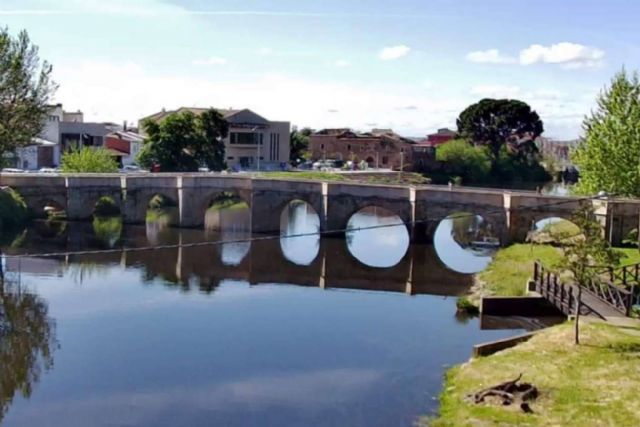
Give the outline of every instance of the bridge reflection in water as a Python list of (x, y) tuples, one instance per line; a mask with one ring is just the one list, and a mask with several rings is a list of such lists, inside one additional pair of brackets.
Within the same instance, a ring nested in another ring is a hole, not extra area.
[[(466, 273), (477, 271), (483, 268), (490, 256), (466, 250), (456, 240), (451, 225), (443, 227), (448, 236), (440, 236), (441, 246), (436, 249), (430, 245), (410, 245), (405, 226), (360, 230), (356, 228), (398, 223), (396, 216), (379, 208), (366, 208), (354, 215), (349, 223), (352, 230), (342, 239), (307, 235), (296, 237), (287, 236), (316, 232), (320, 226), (318, 216), (307, 203), (293, 201), (281, 217), (281, 236), (266, 240), (248, 241), (189, 247), (162, 248), (146, 251), (131, 251), (126, 248), (166, 245), (185, 245), (206, 241), (226, 241), (250, 238), (250, 210), (243, 206), (221, 209), (208, 214), (206, 231), (163, 227), (150, 223), (146, 226), (126, 226), (119, 231), (121, 251), (110, 253), (73, 255), (46, 262), (23, 260), (20, 267), (28, 273), (30, 263), (41, 269), (44, 263), (54, 269), (63, 269), (75, 264), (75, 268), (99, 269), (101, 265), (140, 269), (146, 283), (160, 278), (167, 286), (210, 293), (224, 280), (245, 281), (253, 285), (266, 284), (288, 284), (329, 289), (352, 289), (452, 296), (465, 294), (471, 285), (472, 277), (453, 270), (451, 266)], [(29, 230), (23, 238), (23, 247), (13, 252), (81, 251), (99, 246), (91, 223), (71, 223), (55, 227), (41, 223)]]

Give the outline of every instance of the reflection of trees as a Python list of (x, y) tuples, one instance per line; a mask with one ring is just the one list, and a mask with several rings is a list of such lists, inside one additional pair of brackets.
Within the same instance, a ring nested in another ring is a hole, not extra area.
[(119, 216), (105, 217), (95, 216), (92, 223), (94, 234), (96, 239), (100, 245), (109, 248), (113, 248), (120, 239), (122, 234), (123, 224), (122, 218)]
[(48, 317), (48, 308), (45, 302), (34, 294), (22, 290), (19, 285), (3, 281), (0, 275), (0, 422), (11, 404), (16, 393), (20, 392), (26, 399), (31, 395), (34, 385), (38, 382), (43, 371), (49, 370), (53, 365), (53, 351), (56, 346), (54, 321)]
[(483, 241), (484, 239), (494, 237), (493, 233), (489, 224), (481, 216), (464, 213), (458, 213), (450, 216), (447, 220), (451, 222), (451, 234), (455, 242), (464, 248), (470, 246), (472, 242)]

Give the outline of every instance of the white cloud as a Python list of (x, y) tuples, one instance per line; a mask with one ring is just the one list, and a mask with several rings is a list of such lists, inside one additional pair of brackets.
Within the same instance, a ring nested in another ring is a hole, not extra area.
[(225, 65), (229, 62), (226, 58), (220, 57), (208, 57), (210, 58), (202, 59), (197, 59), (192, 62), (195, 65)]
[(525, 49), (520, 52), (520, 63), (524, 65), (529, 65), (539, 63), (560, 64), (567, 68), (597, 67), (602, 65), (602, 61), (605, 54), (603, 50), (596, 48), (574, 43), (567, 42), (563, 42), (546, 46), (534, 44)]
[(386, 61), (398, 59), (405, 56), (410, 52), (411, 48), (405, 45), (396, 45), (398, 46), (387, 47), (381, 50), (379, 54), (379, 59)]
[(500, 53), (498, 49), (490, 49), (484, 50), (471, 52), (466, 55), (466, 59), (471, 62), (480, 63), (505, 64), (515, 63), (517, 59), (508, 56), (504, 56)]
[(352, 64), (348, 61), (343, 59), (339, 59), (334, 62), (333, 65), (338, 68), (343, 68), (348, 67)]

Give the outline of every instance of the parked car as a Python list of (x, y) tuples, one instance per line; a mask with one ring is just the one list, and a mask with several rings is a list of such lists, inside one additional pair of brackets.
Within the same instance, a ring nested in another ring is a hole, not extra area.
[(26, 172), (25, 170), (16, 168), (4, 168), (0, 171), (6, 173), (22, 173)]
[(43, 167), (36, 172), (41, 173), (58, 173), (60, 172), (59, 168), (57, 168)]
[(205, 166), (206, 167), (200, 167), (198, 168), (198, 172), (202, 172), (207, 173), (205, 172), (210, 172), (210, 169), (209, 168)]
[(337, 167), (334, 160), (321, 160), (314, 163), (313, 164), (313, 169), (315, 170), (328, 171), (333, 169)]
[(125, 165), (124, 167), (120, 169), (120, 172), (125, 173), (148, 173), (149, 171), (143, 169), (136, 165)]

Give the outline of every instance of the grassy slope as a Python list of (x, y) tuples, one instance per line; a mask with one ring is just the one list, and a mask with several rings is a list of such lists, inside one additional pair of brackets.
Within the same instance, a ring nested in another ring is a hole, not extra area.
[[(485, 358), (474, 359), (449, 371), (441, 398), (440, 418), (433, 420), (425, 420), (424, 423), (435, 427), (450, 426), (496, 426), (501, 425), (546, 426), (574, 425), (579, 426), (640, 426), (640, 395), (636, 386), (640, 383), (640, 326), (618, 327), (601, 323), (592, 322), (581, 325), (582, 346), (573, 345), (573, 324), (567, 323), (542, 331), (528, 342)], [(516, 377), (521, 371), (524, 375), (523, 380), (537, 386), (541, 395), (532, 405), (535, 415), (522, 414), (518, 409), (499, 406), (475, 405), (464, 401), (465, 395)]]
[[(483, 283), (485, 292), (489, 294), (505, 296), (518, 296), (524, 294), (526, 281), (532, 276), (534, 260), (538, 259), (548, 266), (556, 265), (561, 257), (560, 252), (557, 248), (546, 245), (515, 244), (499, 251), (486, 270), (478, 274), (479, 281)], [(637, 249), (629, 248), (618, 249), (626, 256), (621, 260), (622, 265), (640, 262), (640, 253)]]

